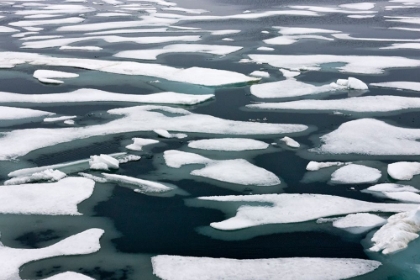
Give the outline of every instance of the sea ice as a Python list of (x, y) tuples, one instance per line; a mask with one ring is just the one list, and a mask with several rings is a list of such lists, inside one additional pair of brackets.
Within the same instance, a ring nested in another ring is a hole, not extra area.
[(14, 22), (8, 24), (14, 26), (19, 27), (31, 27), (41, 25), (60, 25), (78, 23), (79, 23), (85, 20), (84, 19), (79, 17), (73, 17), (69, 18), (52, 19), (46, 20), (25, 20)]
[(377, 184), (368, 188), (362, 191), (365, 192), (416, 192), (414, 193), (420, 192), (420, 190), (408, 185), (404, 185), (392, 183), (384, 183), (380, 184)]
[(62, 84), (63, 82), (64, 81), (57, 80), (52, 78), (75, 78), (79, 76), (78, 74), (59, 71), (43, 70), (37, 70), (33, 73), (34, 78), (38, 79), (40, 82), (50, 84)]
[(388, 165), (387, 170), (388, 174), (394, 179), (399, 180), (410, 180), (416, 175), (420, 174), (420, 162), (397, 162)]
[(236, 151), (257, 150), (262, 150), (268, 148), (269, 144), (264, 142), (252, 139), (240, 138), (221, 138), (219, 139), (209, 139), (190, 141), (188, 147), (196, 149), (208, 150), (225, 151)]
[(396, 81), (394, 82), (390, 82), (374, 83), (370, 83), (370, 86), (387, 88), (396, 89), (408, 90), (415, 91), (420, 91), (420, 83), (418, 82), (412, 82), (400, 81)]
[(61, 121), (70, 120), (78, 117), (76, 116), (62, 116), (60, 117), (52, 117), (46, 118), (42, 121), (47, 122), (57, 122)]
[(254, 71), (249, 74), (251, 76), (266, 78), (269, 78), (270, 76), (270, 74), (268, 72), (264, 71)]
[[(47, 215), (81, 215), (77, 209), (77, 205), (91, 196), (94, 188), (94, 181), (83, 178), (68, 177), (54, 183), (42, 183), (0, 186), (0, 213), (4, 214)], [(0, 271), (4, 272), (1, 268)]]
[(333, 222), (333, 226), (347, 231), (353, 234), (360, 234), (369, 231), (374, 228), (382, 225), (386, 223), (386, 219), (383, 218), (377, 215), (366, 213), (358, 213), (356, 214), (351, 214), (341, 218), (339, 218)]
[(141, 151), (144, 146), (160, 143), (159, 142), (158, 140), (141, 138), (132, 138), (133, 142), (133, 144), (127, 145), (126, 148), (132, 150), (137, 151)]
[(159, 136), (163, 138), (168, 138), (166, 139), (175, 138), (182, 139), (187, 137), (187, 135), (182, 133), (170, 133), (166, 130), (162, 129), (154, 129), (153, 131)]
[(43, 181), (53, 182), (58, 181), (66, 177), (66, 174), (58, 170), (48, 169), (43, 171), (34, 173), (30, 175), (15, 177), (5, 181), (4, 184), (7, 185), (16, 185), (30, 183), (34, 182)]
[[(200, 199), (205, 203), (206, 207), (214, 207), (208, 202), (223, 202), (227, 203), (238, 202), (242, 204), (237, 210), (236, 215), (223, 221), (211, 223), (210, 226), (219, 230), (236, 230), (268, 224), (276, 224), (295, 223), (314, 220), (320, 218), (364, 212), (398, 212), (409, 211), (417, 208), (418, 206), (414, 204), (392, 203), (374, 203), (336, 196), (316, 194), (292, 194), (283, 194), (244, 195), (232, 196), (223, 196), (199, 197), (196, 204), (200, 205)], [(263, 204), (255, 207), (255, 203)]]
[(90, 169), (97, 170), (101, 170), (118, 169), (119, 167), (119, 161), (113, 157), (112, 157), (108, 155), (102, 154), (98, 156), (95, 155), (90, 157), (89, 163), (90, 167)]
[(102, 173), (103, 176), (109, 181), (120, 183), (123, 183), (136, 186), (138, 189), (134, 190), (137, 192), (144, 193), (155, 193), (166, 192), (174, 189), (174, 187), (169, 184), (162, 183), (146, 180), (141, 179), (128, 176), (113, 174)]
[(103, 48), (96, 46), (62, 46), (58, 49), (63, 50), (77, 50), (94, 51), (99, 51), (103, 49)]
[(23, 108), (0, 106), (0, 120), (18, 120), (25, 119), (36, 118), (54, 115), (54, 113), (38, 110)]
[(60, 273), (50, 277), (46, 278), (43, 279), (45, 280), (94, 280), (94, 278), (89, 277), (79, 273), (73, 272), (63, 272), (65, 273)]
[(198, 257), (159, 255), (152, 258), (153, 272), (156, 276), (166, 280), (204, 280), (221, 279), (228, 280), (239, 279), (243, 280), (260, 279), (275, 279), (290, 280), (294, 279), (307, 280), (334, 280), (351, 278), (371, 272), (378, 268), (382, 264), (377, 261), (357, 259), (323, 258), (306, 258), (302, 257), (292, 258), (252, 259), (237, 259)]
[(335, 166), (341, 166), (345, 164), (346, 163), (340, 162), (321, 162), (311, 161), (307, 164), (306, 169), (306, 170), (311, 171), (316, 171), (320, 169)]
[(286, 136), (282, 138), (279, 140), (283, 142), (288, 146), (294, 148), (299, 148), (300, 146), (300, 144), (296, 141), (293, 139), (289, 137)]
[(377, 181), (381, 178), (382, 174), (379, 170), (374, 168), (356, 164), (351, 164), (341, 167), (331, 174), (331, 182), (337, 184), (354, 184), (373, 183)]

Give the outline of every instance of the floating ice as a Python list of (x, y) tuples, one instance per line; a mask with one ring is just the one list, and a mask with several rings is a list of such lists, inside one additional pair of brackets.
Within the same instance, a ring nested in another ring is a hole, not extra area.
[(375, 17), (375, 15), (349, 15), (346, 17), (351, 18), (360, 19), (371, 18)]
[(279, 69), (279, 70), (285, 78), (292, 78), (296, 76), (300, 75), (300, 71), (291, 71), (284, 69)]
[(163, 138), (175, 138), (182, 139), (187, 137), (187, 135), (182, 133), (170, 133), (166, 130), (162, 129), (154, 129), (153, 131), (159, 136)]
[(269, 78), (270, 76), (270, 74), (268, 72), (264, 71), (254, 71), (248, 75), (258, 77)]
[(237, 151), (256, 150), (260, 150), (268, 148), (268, 144), (264, 142), (252, 139), (240, 138), (221, 138), (219, 139), (210, 139), (190, 141), (188, 147), (196, 149), (208, 150), (225, 151)]
[(311, 171), (316, 171), (320, 169), (335, 166), (341, 166), (345, 164), (346, 163), (340, 162), (321, 162), (311, 161), (307, 164), (306, 169), (306, 170)]
[(257, 54), (249, 55), (250, 59), (258, 63), (267, 63), (273, 67), (286, 68), (292, 70), (306, 69), (319, 70), (323, 64), (330, 63), (344, 63), (344, 66), (329, 66), (328, 70), (336, 69), (341, 72), (368, 74), (378, 74), (383, 73), (385, 69), (392, 68), (399, 68), (420, 67), (420, 60), (411, 59), (403, 57), (393, 56), (379, 56), (331, 55), (277, 55)]
[(282, 141), (288, 146), (294, 148), (299, 148), (300, 146), (300, 144), (296, 141), (293, 139), (289, 137), (286, 136), (280, 139), (280, 141)]
[(383, 184), (378, 184), (370, 187), (362, 191), (365, 192), (420, 192), (419, 190), (411, 186), (406, 185), (402, 185), (393, 183), (381, 183)]
[(404, 202), (415, 203), (419, 204), (420, 202), (420, 195), (416, 193), (410, 192), (382, 192), (381, 195), (379, 193), (378, 196), (381, 196), (395, 200), (401, 201)]
[(58, 181), (66, 177), (66, 174), (58, 170), (48, 169), (46, 170), (34, 173), (33, 174), (19, 177), (15, 177), (4, 182), (5, 185), (16, 185), (35, 182), (44, 181), (53, 182)]
[(16, 22), (12, 22), (8, 24), (14, 26), (19, 27), (29, 27), (41, 25), (60, 25), (78, 23), (79, 23), (85, 20), (84, 19), (79, 17), (73, 17), (69, 18), (54, 19), (44, 20), (25, 20)]
[(259, 103), (247, 105), (248, 108), (268, 110), (292, 110), (298, 112), (305, 113), (309, 110), (314, 112), (335, 111), (339, 111), (363, 113), (381, 113), (406, 110), (409, 109), (420, 109), (420, 98), (416, 98), (396, 96), (378, 96), (368, 96), (356, 97), (341, 99), (315, 100), (300, 100), (287, 102), (273, 103)]
[(239, 73), (224, 70), (220, 70), (196, 67), (192, 67), (184, 69), (161, 65), (126, 61), (119, 61), (92, 59), (68, 58), (54, 57), (37, 54), (18, 52), (0, 52), (0, 68), (9, 68), (26, 63), (37, 65), (74, 67), (111, 73), (127, 75), (133, 75), (150, 76), (180, 82), (196, 84), (207, 86), (220, 86), (225, 85), (240, 84), (258, 81), (258, 78), (249, 77)]
[(43, 279), (46, 280), (94, 280), (94, 278), (89, 277), (79, 273), (73, 272), (63, 272), (65, 273), (60, 273), (50, 277)]
[(292, 27), (284, 27), (276, 26), (273, 28), (279, 29), (279, 33), (283, 35), (296, 35), (313, 34), (317, 34), (328, 33), (326, 34), (340, 33), (341, 31), (327, 29), (313, 28)]
[[(374, 203), (336, 196), (316, 194), (265, 194), (263, 195), (218, 196), (208, 197), (199, 197), (197, 203), (201, 200), (206, 201), (212, 201), (229, 203), (234, 202), (241, 202), (242, 206), (239, 207), (235, 216), (220, 222), (211, 223), (210, 226), (216, 229), (223, 230), (235, 230), (268, 224), (275, 224), (294, 223), (315, 220), (319, 218), (362, 212), (399, 212), (412, 210), (418, 207), (413, 204)], [(269, 204), (265, 205), (255, 206), (255, 203)], [(207, 202), (205, 206), (212, 207)]]
[(241, 259), (243, 260), (220, 258), (196, 257), (160, 255), (152, 258), (153, 272), (157, 277), (168, 280), (194, 280), (199, 279), (203, 280), (220, 279), (230, 280), (235, 279), (251, 280), (252, 279), (278, 279), (281, 274), (281, 279), (288, 280), (296, 279), (305, 280), (334, 280), (351, 278), (371, 272), (379, 267), (381, 263), (376, 261), (357, 259), (321, 258), (284, 258), (262, 259)]
[(95, 155), (90, 157), (89, 163), (90, 167), (90, 169), (97, 170), (101, 170), (118, 169), (119, 167), (119, 161), (113, 157), (112, 157), (108, 155), (102, 154), (98, 156)]
[(69, 120), (76, 118), (78, 117), (76, 116), (63, 116), (59, 117), (52, 117), (46, 118), (42, 121), (47, 122), (55, 122)]
[(369, 2), (362, 2), (360, 3), (343, 4), (339, 6), (346, 9), (364, 10), (370, 10), (374, 8), (375, 7), (375, 3)]
[(109, 181), (120, 183), (126, 183), (124, 184), (134, 185), (137, 187), (136, 192), (145, 193), (155, 193), (166, 192), (174, 189), (174, 187), (169, 184), (162, 183), (146, 180), (141, 179), (128, 176), (113, 174), (102, 173), (103, 176)]
[[(36, 249), (24, 249), (7, 247), (0, 243), (0, 268), (2, 279), (20, 279), (19, 272), (20, 267), (27, 263), (39, 260), (60, 256), (83, 255), (93, 253), (100, 249), (100, 245), (99, 240), (104, 232), (102, 229), (93, 228), (71, 236), (50, 246)], [(66, 275), (60, 274), (46, 279), (62, 280), (71, 278), (63, 278), (63, 276), (73, 276), (78, 275), (75, 273), (71, 273)], [(89, 277), (78, 277), (70, 279), (78, 279), (83, 280), (92, 279)]]
[(324, 40), (329, 41), (333, 41), (334, 39), (318, 35), (291, 35), (289, 36), (282, 36), (276, 37), (269, 39), (264, 40), (263, 42), (270, 45), (289, 45), (293, 44), (302, 39)]
[(409, 90), (416, 91), (420, 91), (420, 83), (416, 82), (409, 82), (401, 81), (398, 81), (394, 82), (390, 82), (374, 83), (370, 83), (370, 86), (379, 87), (396, 89)]
[(277, 185), (281, 183), (279, 178), (274, 174), (262, 168), (256, 166), (243, 159), (225, 160), (214, 160), (192, 153), (183, 152), (174, 150), (164, 151), (164, 158), (167, 165), (174, 168), (179, 168), (184, 165), (191, 164), (205, 164), (204, 168), (191, 171), (191, 175), (203, 177), (225, 182), (244, 185), (269, 186)]
[(358, 79), (351, 77), (347, 78), (349, 79), (338, 79), (336, 83), (341, 86), (345, 87), (349, 89), (360, 90), (367, 90), (368, 88), (368, 87), (365, 83)]
[(82, 172), (80, 172), (77, 174), (85, 178), (90, 179), (96, 182), (101, 183), (105, 183), (109, 181), (105, 178), (101, 177), (86, 173)]
[[(2, 133), (0, 139), (0, 146), (4, 146), (9, 148), (0, 150), (0, 159), (9, 159), (24, 155), (34, 150), (80, 139), (84, 139), (95, 136), (102, 136), (120, 133), (147, 131), (152, 131), (158, 128), (173, 131), (179, 131), (195, 133), (239, 135), (260, 135), (264, 134), (275, 135), (286, 133), (294, 133), (306, 130), (308, 126), (297, 124), (276, 124), (235, 121), (222, 119), (207, 115), (195, 114), (180, 108), (174, 108), (162, 106), (155, 106), (149, 105), (115, 109), (109, 110), (108, 113), (115, 116), (120, 116), (120, 118), (114, 120), (103, 124), (83, 127), (53, 128), (21, 129)], [(167, 113), (175, 115), (176, 116), (168, 116)], [(26, 141), (30, 137), (32, 141)]]
[(22, 108), (0, 106), (0, 120), (17, 120), (34, 118), (47, 116), (54, 115), (54, 113), (38, 110)]
[(207, 53), (221, 56), (229, 54), (238, 51), (242, 49), (242, 47), (221, 45), (215, 45), (193, 44), (178, 44), (174, 45), (167, 45), (162, 48), (158, 49), (136, 50), (125, 51), (119, 52), (113, 56), (119, 57), (139, 59), (148, 60), (156, 60), (158, 55), (169, 53), (197, 53), (195, 52), (203, 53)]
[(356, 154), (379, 155), (420, 155), (420, 142), (417, 140), (420, 139), (420, 129), (403, 128), (390, 125), (382, 121), (367, 118), (365, 119), (360, 119), (347, 122), (341, 125), (334, 131), (321, 137), (322, 147), (309, 150), (318, 153), (341, 154)]
[(4, 26), (0, 26), (0, 33), (8, 33), (19, 32), (19, 30), (17, 29)]
[(159, 143), (159, 141), (158, 140), (141, 138), (132, 138), (133, 142), (133, 144), (127, 145), (126, 148), (131, 150), (140, 151), (142, 150), (143, 146), (145, 146)]
[[(54, 183), (42, 183), (0, 186), (0, 213), (5, 214), (11, 214), (56, 215), (82, 215), (77, 210), (77, 205), (91, 196), (94, 188), (94, 183), (91, 179), (68, 177)], [(1, 268), (0, 271), (4, 272)]]
[(356, 164), (350, 164), (340, 168), (331, 174), (331, 182), (337, 184), (354, 184), (373, 183), (379, 180), (382, 175), (380, 171), (374, 168)]
[(90, 102), (121, 102), (144, 103), (176, 104), (185, 105), (194, 105), (208, 100), (214, 98), (213, 94), (198, 95), (177, 93), (173, 92), (163, 92), (144, 95), (134, 94), (126, 94), (109, 92), (95, 89), (83, 88), (71, 92), (63, 93), (35, 94), (21, 94), (5, 92), (0, 92), (0, 103), (42, 103), (46, 104), (53, 103), (67, 103)]
[(375, 11), (369, 11), (356, 9), (352, 8), (349, 10), (345, 10), (337, 8), (332, 7), (312, 6), (289, 6), (290, 8), (295, 9), (303, 9), (316, 12), (323, 13), (333, 13), (352, 14), (372, 14), (377, 12)]
[(366, 213), (358, 213), (356, 214), (351, 214), (344, 217), (338, 219), (333, 222), (333, 226), (347, 231), (353, 234), (360, 234), (369, 231), (374, 228), (382, 225), (386, 223), (386, 219), (383, 218), (377, 215)]
[(133, 161), (137, 161), (141, 159), (141, 156), (134, 155), (128, 154), (130, 155), (126, 155), (117, 159), (120, 164), (123, 163), (125, 163)]
[(62, 46), (58, 49), (63, 50), (77, 50), (94, 51), (99, 51), (103, 49), (103, 48), (96, 46)]
[(53, 79), (54, 78), (75, 78), (79, 76), (78, 74), (59, 71), (43, 70), (37, 70), (33, 73), (34, 78), (38, 79), (40, 82), (50, 84), (62, 84), (63, 82), (59, 80)]
[(410, 180), (416, 175), (420, 174), (420, 162), (397, 162), (388, 165), (387, 170), (388, 174), (393, 178), (397, 180)]
[(387, 254), (394, 253), (403, 249), (407, 248), (409, 242), (410, 242), (420, 236), (416, 233), (420, 231), (420, 210), (418, 209), (409, 212), (399, 213), (389, 217), (387, 223), (378, 230), (373, 236), (371, 240), (374, 244), (370, 249), (371, 251), (378, 252), (382, 251), (383, 254)]

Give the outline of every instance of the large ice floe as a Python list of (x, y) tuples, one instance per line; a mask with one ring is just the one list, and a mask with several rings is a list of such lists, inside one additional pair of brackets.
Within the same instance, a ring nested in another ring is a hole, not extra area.
[(210, 223), (210, 226), (219, 230), (236, 230), (269, 224), (278, 224), (295, 223), (314, 220), (319, 218), (365, 212), (398, 212), (409, 211), (417, 208), (417, 205), (412, 204), (392, 203), (374, 203), (336, 196), (316, 194), (264, 194), (258, 195), (222, 196), (200, 197), (193, 202), (194, 206), (204, 206), (218, 209), (218, 203), (232, 203), (239, 204), (236, 215), (223, 221)]
[(118, 52), (114, 56), (118, 57), (148, 60), (156, 60), (158, 55), (169, 53), (205, 53), (222, 56), (238, 51), (242, 49), (242, 47), (222, 45), (181, 44), (177, 44), (175, 45), (168, 45), (160, 49), (136, 50)]
[(175, 104), (184, 105), (192, 105), (206, 101), (215, 97), (213, 94), (205, 94), (201, 95), (185, 94), (173, 92), (168, 92), (154, 93), (145, 95), (116, 93), (94, 89), (83, 88), (71, 92), (61, 93), (39, 94), (22, 94), (6, 92), (0, 92), (0, 103), (28, 103), (43, 104), (66, 103), (77, 103), (100, 102), (120, 102), (143, 103)]
[(369, 183), (373, 183), (379, 180), (382, 176), (381, 172), (377, 169), (371, 167), (355, 164), (351, 164), (341, 167), (331, 174), (331, 182), (335, 184), (356, 184)]
[(77, 205), (91, 196), (94, 188), (94, 181), (84, 178), (68, 177), (54, 183), (42, 183), (0, 186), (0, 213), (19, 214), (59, 215), (82, 215), (78, 212)]
[[(99, 240), (104, 232), (102, 229), (93, 228), (71, 236), (50, 246), (36, 249), (24, 249), (7, 247), (0, 242), (0, 263), (1, 279), (21, 279), (19, 275), (19, 270), (21, 266), (27, 263), (39, 260), (55, 257), (77, 255), (84, 255), (96, 252), (100, 249), (100, 245)], [(64, 276), (75, 276), (76, 272), (69, 275), (57, 275), (47, 279), (92, 279), (88, 277), (64, 278)]]
[[(95, 136), (100, 136), (139, 131), (152, 131), (158, 128), (173, 131), (177, 131), (212, 134), (249, 135), (256, 135), (267, 134), (276, 135), (286, 133), (301, 132), (307, 129), (307, 125), (293, 124), (278, 124), (260, 123), (226, 120), (207, 115), (195, 114), (183, 109), (160, 106), (148, 105), (108, 110), (108, 114), (121, 117), (105, 124), (82, 127), (72, 127), (52, 129), (43, 128), (14, 130), (9, 132), (2, 133), (0, 140), (0, 144), (10, 148), (0, 150), (0, 159), (9, 159), (24, 155), (32, 151), (42, 148), (79, 139), (84, 139)], [(26, 141), (30, 135), (32, 141)], [(167, 113), (175, 115), (169, 117)]]
[(371, 240), (374, 245), (369, 249), (376, 252), (381, 252), (385, 254), (395, 253), (408, 247), (408, 243), (419, 237), (420, 225), (420, 209), (410, 211), (396, 214), (388, 218), (387, 223), (378, 230), (373, 236)]
[(314, 112), (339, 111), (357, 113), (374, 114), (394, 112), (406, 110), (420, 110), (420, 98), (414, 97), (407, 97), (384, 95), (386, 96), (365, 96), (340, 99), (318, 100), (301, 100), (285, 102), (259, 103), (247, 105), (248, 108), (264, 110), (283, 110), (304, 113), (309, 111)]
[(420, 129), (414, 129), (398, 127), (391, 125), (379, 120), (366, 118), (347, 122), (339, 126), (336, 130), (321, 137), (320, 139), (322, 143), (320, 147), (309, 150), (318, 153), (337, 154), (354, 154), (377, 155), (420, 155), (420, 142), (417, 140), (420, 139)]
[(345, 258), (306, 258), (302, 257), (290, 258), (257, 259), (237, 259), (177, 256), (160, 255), (152, 258), (153, 271), (156, 276), (166, 280), (194, 280), (199, 279), (203, 280), (220, 279), (230, 280), (239, 279), (247, 280), (256, 279), (276, 279), (280, 278), (286, 280), (298, 279), (303, 280), (334, 280), (350, 278), (366, 274), (373, 271), (379, 267), (381, 263), (377, 261)]
[(225, 151), (235, 151), (258, 150), (262, 150), (268, 148), (269, 144), (258, 140), (242, 138), (221, 138), (217, 139), (209, 139), (190, 141), (188, 147), (196, 149), (206, 150)]
[(66, 72), (59, 71), (45, 70), (37, 70), (33, 73), (34, 78), (38, 79), (40, 82), (50, 84), (61, 84), (64, 82), (55, 78), (62, 78), (60, 79), (67, 78), (75, 78), (79, 76), (79, 74)]
[(333, 226), (344, 230), (349, 232), (353, 234), (360, 234), (369, 231), (374, 228), (381, 226), (386, 223), (386, 219), (383, 218), (377, 215), (366, 213), (358, 213), (354, 214), (350, 214), (344, 217), (338, 219), (333, 222)]
[(393, 178), (397, 180), (411, 180), (415, 175), (419, 175), (420, 173), (420, 162), (397, 162), (388, 165), (387, 170), (388, 174)]
[[(368, 74), (378, 74), (383, 73), (385, 69), (394, 68), (411, 68), (420, 66), (420, 60), (411, 59), (403, 57), (393, 56), (358, 56), (350, 55), (346, 56), (340, 55), (273, 55), (254, 54), (249, 55), (250, 59), (259, 63), (267, 63), (272, 66), (294, 70), (306, 69), (309, 70), (320, 70), (323, 64), (337, 63), (337, 66), (329, 66), (325, 69), (332, 70), (337, 70), (341, 72)], [(345, 63), (344, 67), (339, 63)]]
[(74, 67), (111, 73), (127, 75), (135, 75), (156, 77), (178, 82), (188, 83), (209, 86), (220, 86), (225, 85), (240, 84), (259, 81), (259, 78), (250, 77), (236, 72), (198, 67), (192, 67), (184, 69), (157, 64), (152, 64), (128, 61), (119, 61), (90, 59), (54, 57), (40, 54), (19, 52), (0, 52), (0, 68), (9, 68), (26, 63), (34, 65)]
[(253, 95), (259, 98), (286, 98), (303, 96), (308, 95), (313, 95), (321, 93), (337, 91), (338, 90), (364, 90), (368, 89), (367, 85), (361, 81), (355, 78), (351, 77), (347, 79), (341, 79), (337, 80), (337, 82), (319, 86), (317, 86), (298, 81), (292, 78), (280, 81), (261, 84), (252, 85), (250, 89)]
[(272, 186), (280, 184), (280, 179), (273, 173), (264, 169), (254, 165), (243, 159), (221, 160), (213, 160), (196, 154), (173, 150), (164, 151), (164, 158), (167, 165), (173, 168), (179, 168), (184, 165), (195, 164), (205, 164), (204, 168), (194, 170), (189, 174), (197, 176), (208, 178), (224, 182), (243, 185), (268, 186)]

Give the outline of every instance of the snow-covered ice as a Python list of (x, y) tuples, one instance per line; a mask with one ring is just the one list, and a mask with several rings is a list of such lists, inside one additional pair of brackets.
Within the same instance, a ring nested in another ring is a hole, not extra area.
[(37, 70), (33, 73), (34, 78), (38, 79), (40, 82), (50, 84), (61, 84), (64, 82), (60, 80), (55, 79), (58, 78), (62, 79), (65, 78), (75, 78), (79, 76), (78, 74), (59, 71), (45, 70)]
[(374, 83), (370, 83), (370, 86), (395, 89), (407, 90), (416, 91), (420, 91), (420, 83), (418, 82), (397, 81), (396, 81), (394, 82), (390, 82)]
[(362, 191), (367, 192), (416, 192), (414, 193), (420, 192), (420, 190), (417, 189), (412, 186), (406, 185), (397, 184), (393, 183), (384, 183), (380, 184), (377, 184), (368, 188)]
[(154, 129), (153, 132), (154, 132), (160, 137), (169, 139), (171, 138), (175, 138), (182, 139), (187, 137), (187, 135), (183, 133), (169, 133), (167, 130), (163, 129)]
[(126, 146), (126, 148), (132, 150), (137, 151), (141, 151), (144, 146), (151, 145), (159, 143), (159, 141), (158, 140), (141, 138), (132, 138), (133, 142), (132, 144)]
[(390, 176), (394, 179), (399, 180), (411, 180), (415, 175), (419, 175), (420, 173), (420, 162), (394, 162), (396, 163), (389, 164), (387, 168), (387, 171)]
[(25, 119), (36, 118), (54, 115), (54, 113), (38, 110), (23, 108), (0, 106), (0, 120), (18, 120)]
[(269, 78), (270, 76), (270, 74), (268, 72), (264, 71), (260, 71), (256, 70), (258, 71), (254, 71), (249, 74), (251, 76), (266, 78)]
[(286, 136), (282, 138), (279, 140), (283, 142), (288, 146), (294, 148), (299, 148), (300, 146), (300, 144), (296, 141), (293, 139), (289, 137)]
[(17, 177), (12, 178), (4, 182), (5, 185), (15, 185), (29, 183), (41, 181), (46, 181), (51, 182), (58, 181), (66, 177), (66, 174), (58, 170), (48, 169), (46, 169), (46, 170), (34, 173), (29, 175)]
[(337, 166), (341, 166), (345, 164), (344, 162), (321, 162), (311, 161), (307, 164), (306, 169), (306, 170), (311, 171), (316, 171), (323, 168), (333, 167)]
[(171, 190), (175, 188), (169, 184), (162, 183), (141, 179), (128, 176), (113, 174), (102, 173), (103, 176), (109, 181), (120, 183), (123, 183), (136, 186), (136, 192), (147, 193), (157, 193), (166, 192)]
[(333, 226), (347, 231), (353, 234), (360, 234), (369, 231), (374, 228), (382, 225), (386, 223), (386, 219), (383, 218), (377, 215), (366, 213), (358, 213), (356, 214), (351, 214), (341, 218), (339, 218), (333, 222)]
[(155, 275), (163, 279), (170, 280), (202, 280), (223, 279), (227, 280), (240, 279), (244, 280), (259, 279), (278, 279), (281, 275), (281, 279), (288, 280), (296, 279), (305, 280), (334, 280), (350, 278), (366, 274), (373, 271), (379, 267), (381, 263), (377, 261), (368, 260), (343, 258), (307, 258), (303, 257), (291, 258), (255, 259), (237, 259), (198, 257), (159, 255), (152, 258), (153, 271)]
[(351, 164), (341, 167), (331, 174), (331, 182), (335, 184), (355, 184), (372, 183), (376, 182), (381, 178), (382, 174), (378, 169), (366, 166), (355, 164)]
[(49, 117), (44, 119), (43, 121), (46, 122), (57, 122), (61, 121), (70, 120), (78, 117), (76, 116), (61, 116), (59, 117)]
[(110, 156), (105, 154), (102, 154), (98, 156), (96, 155), (90, 156), (89, 164), (90, 168), (90, 169), (97, 170), (101, 170), (118, 169), (119, 167), (119, 161), (113, 157)]
[(188, 147), (196, 149), (208, 150), (225, 151), (235, 151), (258, 150), (262, 150), (268, 148), (269, 144), (258, 140), (242, 138), (221, 138), (217, 139), (209, 139), (190, 141)]

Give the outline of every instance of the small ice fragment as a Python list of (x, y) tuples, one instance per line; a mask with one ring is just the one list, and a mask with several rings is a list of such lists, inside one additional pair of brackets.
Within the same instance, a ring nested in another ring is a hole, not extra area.
[(102, 154), (98, 156), (96, 155), (91, 156), (89, 161), (90, 169), (97, 170), (101, 170), (118, 169), (119, 167), (119, 161), (116, 159), (108, 155)]
[(354, 184), (371, 183), (375, 182), (379, 180), (382, 174), (379, 170), (374, 168), (356, 164), (350, 164), (336, 170), (331, 176), (331, 182), (338, 184)]
[(251, 75), (249, 76), (262, 77), (267, 78), (271, 75), (268, 72), (264, 71), (254, 71), (248, 75)]
[(264, 142), (252, 139), (240, 138), (221, 138), (217, 139), (209, 139), (190, 141), (188, 147), (196, 149), (208, 150), (225, 151), (236, 151), (257, 150), (266, 149), (269, 145)]
[(108, 181), (119, 182), (134, 185), (140, 188), (139, 191), (143, 193), (158, 192), (164, 192), (169, 191), (173, 189), (169, 184), (160, 183), (127, 176), (112, 174), (102, 173), (102, 174)]
[(145, 146), (159, 143), (159, 141), (158, 140), (141, 138), (132, 138), (133, 142), (133, 144), (127, 145), (126, 148), (132, 150), (137, 151), (141, 151), (144, 145)]
[(300, 144), (296, 141), (293, 139), (289, 137), (286, 136), (280, 139), (280, 140), (284, 142), (287, 146), (294, 148), (299, 148), (300, 146)]
[(188, 137), (187, 136), (186, 134), (180, 133), (172, 134), (167, 131), (168, 130), (160, 129), (154, 129), (156, 130), (152, 130), (161, 137), (166, 138), (176, 138), (180, 139)]
[(388, 165), (387, 170), (388, 174), (393, 178), (397, 180), (410, 180), (416, 175), (420, 174), (420, 162), (397, 162)]
[(357, 213), (355, 214), (351, 214), (344, 217), (340, 218), (333, 222), (333, 226), (347, 231), (353, 234), (360, 234), (368, 231), (376, 227), (381, 226), (386, 223), (386, 219), (382, 218), (377, 215), (366, 213)]
[(131, 154), (127, 155), (121, 158), (118, 158), (119, 163), (126, 163), (132, 161), (137, 161), (141, 159), (141, 157), (136, 155), (132, 155)]
[(54, 78), (75, 78), (79, 76), (78, 74), (74, 73), (64, 72), (60, 71), (42, 70), (36, 70), (33, 75), (38, 80), (43, 83), (52, 84), (60, 84), (64, 83), (62, 81), (53, 79)]
[(342, 162), (322, 162), (310, 161), (306, 167), (306, 170), (311, 171), (316, 171), (320, 169), (329, 167), (334, 166), (340, 166), (346, 164)]

